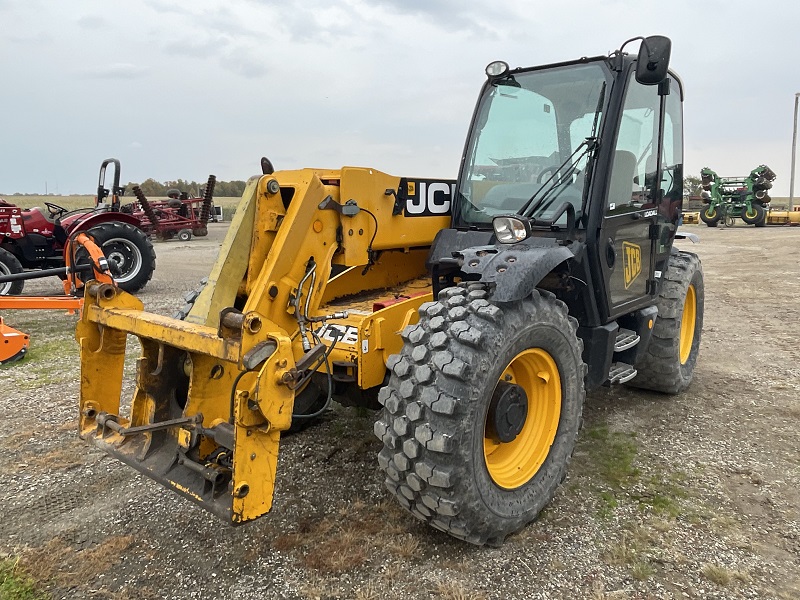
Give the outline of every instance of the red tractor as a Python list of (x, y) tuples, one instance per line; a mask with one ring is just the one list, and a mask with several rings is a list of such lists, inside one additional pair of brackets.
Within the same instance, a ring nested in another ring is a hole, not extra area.
[[(120, 198), (125, 190), (120, 185), (120, 165), (118, 159), (106, 159), (101, 165), (95, 207), (71, 211), (54, 203), (44, 202), (46, 211), (38, 207), (23, 209), (0, 198), (0, 276), (19, 273), (27, 269), (62, 269), (67, 262), (64, 255), (67, 240), (74, 234), (81, 231), (87, 231), (100, 247), (108, 260), (115, 280), (120, 288), (131, 293), (138, 291), (151, 279), (155, 266), (155, 251), (147, 235), (142, 231), (139, 218), (120, 212)], [(21, 294), (24, 281), (18, 280), (0, 284), (0, 295)], [(111, 163), (115, 166), (114, 181), (111, 191), (104, 187), (106, 170)]]

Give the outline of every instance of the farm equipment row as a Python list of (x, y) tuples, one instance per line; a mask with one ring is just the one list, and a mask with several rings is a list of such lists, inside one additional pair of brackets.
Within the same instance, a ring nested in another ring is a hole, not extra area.
[(194, 236), (200, 237), (208, 235), (207, 225), (213, 214), (213, 195), (216, 179), (214, 175), (210, 175), (201, 198), (190, 198), (187, 193), (174, 189), (168, 191), (167, 200), (148, 200), (139, 186), (133, 186), (132, 190), (136, 201), (121, 206), (120, 210), (139, 219), (142, 229), (147, 233), (166, 241), (175, 237), (182, 241), (188, 241)]
[(710, 227), (716, 227), (719, 223), (728, 224), (738, 217), (745, 223), (761, 227), (767, 224), (768, 206), (770, 200), (769, 191), (777, 175), (765, 164), (753, 169), (747, 177), (721, 177), (714, 171), (706, 167), (701, 170), (702, 192), (703, 203), (708, 205), (700, 211), (700, 219)]
[[(152, 277), (156, 259), (154, 248), (136, 216), (120, 212), (120, 198), (125, 190), (119, 183), (119, 160), (107, 159), (101, 164), (95, 207), (71, 210), (50, 202), (44, 202), (46, 211), (39, 207), (23, 209), (0, 198), (0, 276), (17, 274), (27, 270), (60, 270), (68, 264), (68, 241), (81, 232), (89, 233), (96, 244), (102, 248), (119, 288), (132, 293), (142, 289)], [(0, 284), (0, 296), (22, 294), (25, 278), (12, 278)], [(105, 176), (108, 165), (116, 167), (111, 190), (105, 187)]]
[[(136, 201), (121, 204), (125, 188), (120, 185), (120, 162), (116, 159), (105, 159), (101, 165), (94, 207), (71, 210), (50, 202), (44, 202), (45, 210), (39, 207), (23, 209), (0, 198), (0, 276), (20, 273), (26, 270), (46, 270), (65, 266), (66, 240), (76, 232), (90, 232), (107, 256), (118, 286), (129, 293), (138, 292), (151, 279), (155, 266), (155, 252), (149, 236), (165, 240), (176, 237), (182, 241), (208, 234), (207, 224), (214, 214), (213, 195), (216, 179), (213, 175), (209, 176), (202, 198), (189, 198), (185, 192), (170, 189), (167, 200), (148, 200), (139, 186), (132, 186)], [(0, 295), (22, 293), (24, 279), (13, 279), (0, 284)], [(113, 167), (113, 179), (110, 189), (105, 187), (106, 173), (109, 167)]]

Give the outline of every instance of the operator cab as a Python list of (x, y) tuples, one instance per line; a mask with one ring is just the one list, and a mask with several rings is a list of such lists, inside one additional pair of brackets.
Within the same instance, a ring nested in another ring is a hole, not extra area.
[(639, 330), (642, 322), (651, 322), (681, 211), (683, 179), (682, 87), (678, 77), (668, 71), (670, 41), (661, 35), (641, 39), (638, 56), (622, 52), (627, 43), (609, 55), (537, 67), (510, 69), (505, 62), (491, 63), (473, 116), (453, 200), (451, 229), (441, 231), (434, 242), (429, 259), (435, 292), (467, 279), (492, 284), (494, 300), (506, 302), (524, 299), (536, 288), (549, 290), (568, 305), (570, 314), (578, 319), (586, 347), (594, 345), (593, 336), (605, 336), (618, 326)]

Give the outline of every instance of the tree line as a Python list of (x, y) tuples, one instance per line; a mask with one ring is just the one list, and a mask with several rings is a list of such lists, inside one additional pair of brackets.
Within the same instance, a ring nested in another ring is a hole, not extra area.
[[(179, 179), (172, 181), (159, 182), (151, 178), (149, 178), (138, 184), (131, 182), (126, 185), (126, 196), (132, 195), (132, 189), (134, 185), (139, 185), (145, 196), (160, 197), (167, 196), (168, 190), (173, 189), (188, 193), (190, 197), (202, 197), (205, 186), (207, 182), (198, 182)], [(214, 197), (240, 197), (243, 193), (246, 185), (245, 181), (238, 180), (228, 181), (221, 181), (217, 180), (214, 189)]]
[[(149, 177), (143, 182), (138, 184), (146, 196), (159, 197), (166, 197), (168, 190), (173, 189), (188, 193), (190, 197), (202, 197), (206, 182), (187, 181), (180, 178), (174, 181), (159, 182)], [(241, 197), (246, 185), (246, 181), (236, 180), (230, 181), (215, 181), (214, 197)], [(701, 177), (688, 175), (684, 179), (683, 191), (685, 196), (699, 196), (702, 189)], [(137, 183), (129, 182), (126, 186), (126, 196), (132, 196), (132, 188)], [(12, 196), (38, 195), (40, 194), (30, 194), (16, 193), (5, 195)]]

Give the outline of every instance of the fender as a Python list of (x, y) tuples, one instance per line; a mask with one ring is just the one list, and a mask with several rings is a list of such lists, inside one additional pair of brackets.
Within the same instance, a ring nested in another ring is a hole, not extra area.
[(538, 283), (558, 265), (574, 257), (582, 245), (574, 243), (568, 247), (559, 244), (558, 240), (543, 238), (532, 238), (512, 245), (499, 244), (473, 247), (456, 253), (456, 257), (461, 264), (461, 271), (467, 275), (479, 275), (479, 281), (493, 284), (492, 299), (501, 302), (509, 302), (522, 299), (530, 295)]
[(99, 224), (113, 221), (125, 223), (137, 228), (141, 228), (141, 223), (139, 219), (131, 215), (125, 213), (112, 211), (107, 211), (103, 212), (93, 212), (86, 215), (81, 215), (75, 219), (63, 225), (70, 234), (76, 231), (85, 231)]

